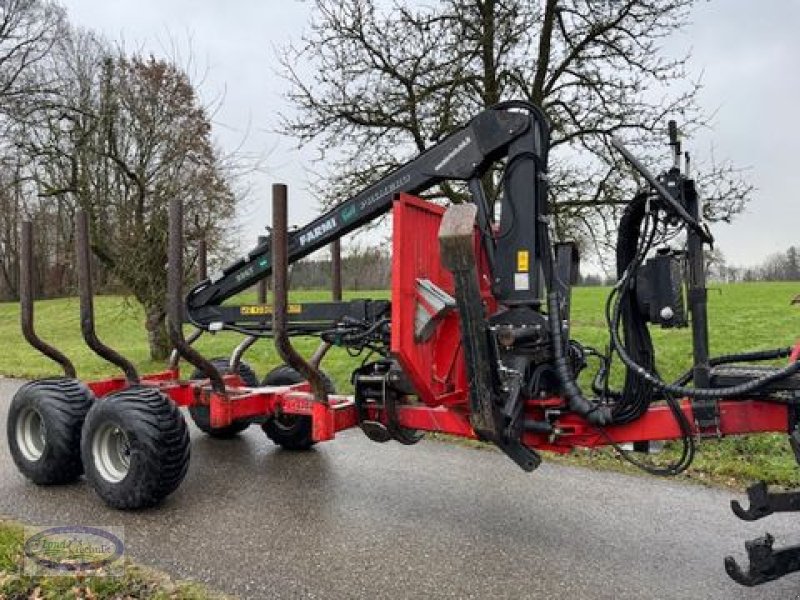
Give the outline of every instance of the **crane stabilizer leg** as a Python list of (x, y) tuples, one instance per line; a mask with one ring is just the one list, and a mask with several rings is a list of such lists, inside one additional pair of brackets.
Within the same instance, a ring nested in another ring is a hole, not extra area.
[(734, 500), (730, 503), (733, 511), (741, 520), (754, 521), (766, 517), (777, 512), (789, 512), (800, 511), (800, 491), (780, 492), (770, 492), (766, 483), (762, 481), (751, 486), (747, 491), (750, 505), (748, 509), (743, 508), (739, 502)]
[(474, 236), (477, 208), (474, 204), (459, 204), (450, 206), (443, 216), (439, 232), (440, 255), (443, 264), (453, 275), (456, 301), (460, 319), (461, 337), (469, 383), (470, 419), (473, 428), (480, 437), (493, 442), (525, 471), (532, 471), (541, 464), (541, 458), (537, 453), (523, 445), (518, 439), (507, 439), (504, 430), (504, 420), (495, 390), (497, 386), (496, 361), (491, 350), (488, 325), (485, 316), (477, 275)]
[[(796, 571), (800, 571), (800, 545), (791, 546), (774, 550), (774, 536), (767, 534), (761, 537), (745, 542), (745, 546), (750, 564), (746, 572), (738, 565), (733, 557), (726, 557), (724, 563), (728, 575), (739, 583), (748, 586), (754, 586), (774, 580)], [(800, 511), (800, 491), (780, 492), (770, 492), (766, 483), (760, 482), (753, 485), (747, 490), (749, 507), (745, 509), (737, 500), (731, 501), (731, 507), (736, 516), (747, 521), (756, 521), (778, 512), (793, 512)]]
[(764, 536), (744, 543), (750, 564), (747, 572), (743, 571), (732, 556), (726, 557), (724, 562), (726, 571), (730, 577), (740, 584), (751, 587), (775, 580), (793, 572), (800, 571), (800, 546), (792, 546), (777, 550), (773, 550), (774, 538), (770, 533)]

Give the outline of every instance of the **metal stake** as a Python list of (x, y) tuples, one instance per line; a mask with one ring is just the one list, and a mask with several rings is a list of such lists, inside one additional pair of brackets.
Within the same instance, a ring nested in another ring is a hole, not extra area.
[(334, 302), (338, 302), (342, 301), (342, 279), (341, 248), (341, 239), (337, 238), (330, 244), (331, 262), (332, 288), (332, 299)]
[(327, 404), (327, 393), (320, 371), (302, 357), (293, 347), (289, 338), (287, 309), (288, 305), (288, 231), (287, 186), (283, 184), (272, 184), (272, 198), (273, 226), (271, 239), (272, 243), (273, 273), (273, 329), (276, 350), (286, 364), (301, 374), (310, 384), (316, 401)]
[(103, 343), (97, 336), (95, 329), (95, 325), (91, 268), (91, 258), (89, 242), (88, 217), (85, 210), (79, 210), (76, 214), (76, 265), (77, 269), (80, 304), (80, 320), (83, 337), (89, 348), (102, 358), (120, 368), (131, 386), (140, 383), (139, 376), (136, 369), (132, 363), (118, 352)]
[(196, 350), (185, 340), (182, 327), (183, 323), (183, 296), (182, 291), (183, 269), (183, 207), (179, 198), (171, 198), (169, 208), (168, 265), (167, 281), (168, 285), (168, 330), (171, 341), (179, 355), (204, 373), (211, 383), (212, 389), (219, 394), (225, 394), (225, 385), (219, 370)]
[(33, 228), (31, 221), (23, 221), (22, 226), (19, 287), (21, 328), (24, 337), (29, 344), (44, 355), (60, 365), (66, 378), (76, 378), (76, 371), (72, 362), (62, 353), (54, 347), (45, 342), (36, 334), (34, 324), (34, 304), (33, 281), (34, 277), (33, 254)]

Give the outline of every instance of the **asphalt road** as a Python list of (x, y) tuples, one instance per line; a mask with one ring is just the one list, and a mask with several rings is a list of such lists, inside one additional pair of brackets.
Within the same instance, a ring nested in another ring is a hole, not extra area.
[[(193, 429), (192, 463), (184, 484), (158, 509), (125, 514), (106, 508), (83, 483), (41, 489), (23, 479), (14, 468), (4, 441), (0, 453), (0, 513), (40, 525), (84, 524), (124, 527), (127, 549), (132, 558), (182, 578), (191, 578), (244, 598), (424, 598), (717, 599), (800, 599), (800, 574), (752, 590), (738, 586), (726, 577), (721, 562), (725, 554), (743, 555), (742, 540), (771, 531), (783, 542), (800, 539), (794, 518), (782, 514), (751, 525), (740, 521), (730, 513), (728, 492), (646, 478), (551, 465), (527, 475), (500, 454), (436, 442), (423, 442), (415, 447), (372, 443), (356, 430), (300, 455), (277, 450), (255, 426), (236, 441), (211, 440)], [(18, 383), (0, 379), (0, 415), (4, 424), (8, 403)]]

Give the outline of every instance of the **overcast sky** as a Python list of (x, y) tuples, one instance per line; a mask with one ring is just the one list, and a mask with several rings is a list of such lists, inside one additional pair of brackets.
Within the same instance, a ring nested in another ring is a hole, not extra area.
[[(713, 231), (730, 264), (756, 264), (769, 254), (800, 244), (800, 43), (800, 1), (786, 0), (765, 3), (748, 0), (716, 0), (700, 3), (694, 11), (692, 28), (669, 43), (676, 48), (692, 48), (691, 69), (696, 76), (702, 73), (705, 88), (700, 99), (705, 109), (717, 111), (713, 129), (684, 144), (697, 160), (709, 156), (712, 148), (716, 157), (747, 168), (747, 177), (758, 188), (746, 212), (732, 225), (717, 225)], [(268, 190), (273, 181), (290, 184), (290, 222), (300, 225), (315, 215), (319, 207), (305, 190), (314, 155), (312, 151), (294, 152), (292, 143), (273, 134), (277, 113), (291, 110), (282, 97), (286, 85), (276, 74), (275, 50), (300, 36), (307, 24), (311, 5), (301, 0), (64, 0), (72, 23), (93, 29), (114, 40), (124, 39), (126, 47), (165, 55), (176, 45), (184, 51), (190, 44), (198, 75), (204, 75), (201, 90), (206, 100), (223, 99), (215, 118), (215, 134), (221, 146), (229, 150), (240, 148), (251, 154), (265, 156), (265, 170), (249, 175), (252, 201), (240, 211), (243, 235), (253, 239), (269, 220)]]

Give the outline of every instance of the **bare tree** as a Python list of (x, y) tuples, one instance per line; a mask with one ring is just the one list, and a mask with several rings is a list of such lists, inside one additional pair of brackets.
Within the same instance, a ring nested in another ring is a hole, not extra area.
[(13, 174), (4, 169), (0, 173), (0, 287), (7, 297), (16, 297), (18, 293), (18, 280), (19, 262), (17, 225), (22, 211), (22, 204), (18, 196), (18, 186), (14, 185)]
[(786, 251), (786, 279), (793, 281), (800, 281), (800, 247), (792, 246)]
[(69, 223), (76, 207), (82, 208), (89, 215), (92, 249), (100, 264), (135, 297), (144, 308), (151, 358), (164, 359), (170, 349), (165, 328), (167, 213), (169, 199), (176, 196), (184, 200), (189, 240), (203, 236), (211, 243), (217, 241), (234, 211), (235, 199), (220, 157), (212, 143), (210, 120), (185, 72), (169, 61), (126, 55), (88, 33), (78, 32), (62, 41), (53, 56), (51, 68), (59, 71), (59, 86), (43, 94), (18, 125), (17, 142), (30, 158), (30, 175), (36, 182), (40, 196), (63, 208)]
[(50, 80), (44, 80), (35, 72), (35, 67), (45, 59), (59, 38), (68, 31), (63, 9), (58, 4), (44, 0), (0, 0), (0, 110), (5, 111), (14, 99), (40, 90)]
[[(368, 247), (357, 245), (350, 245), (341, 262), (341, 272), (343, 287), (348, 290), (384, 290), (390, 288), (391, 266), (391, 257), (383, 247)], [(307, 258), (292, 264), (291, 269), (291, 289), (330, 289), (332, 284), (332, 265), (330, 259), (324, 258)]]
[[(15, 121), (31, 105), (30, 98), (37, 95), (50, 85), (57, 74), (50, 71), (49, 77), (43, 77), (42, 66), (54, 46), (67, 29), (63, 9), (56, 4), (45, 0), (0, 0), (0, 132), (0, 240), (0, 293), (6, 297), (15, 297), (17, 292), (18, 256), (18, 224), (24, 212), (26, 185), (21, 179), (20, 158), (18, 149), (13, 143), (10, 133)], [(48, 244), (37, 244), (37, 249), (43, 253)]]
[[(443, 0), (429, 7), (413, 9), (398, 1), (384, 11), (372, 0), (318, 0), (309, 33), (282, 54), (282, 64), (291, 88), (288, 96), (298, 111), (283, 120), (283, 132), (307, 143), (314, 141), (331, 160), (324, 201), (348, 196), (426, 148), (480, 110), (505, 99), (522, 98), (541, 106), (552, 120), (551, 191), (558, 218), (557, 234), (604, 246), (612, 237), (618, 209), (631, 198), (629, 171), (610, 147), (610, 136), (620, 136), (653, 158), (669, 117), (679, 118), (686, 133), (708, 123), (697, 103), (699, 84), (688, 79), (685, 56), (669, 57), (660, 46), (667, 37), (687, 25), (693, 0), (622, 0), (614, 2), (583, 0), (546, 0), (538, 3), (521, 0)], [(707, 218), (729, 220), (742, 210), (752, 188), (728, 164), (708, 167), (700, 176), (709, 191)], [(497, 179), (485, 181), (491, 195), (496, 193)], [(458, 195), (447, 189), (440, 191), (457, 201)], [(311, 63), (313, 70), (297, 68)]]
[(791, 245), (786, 251), (770, 254), (758, 265), (746, 267), (736, 266), (729, 266), (724, 270), (727, 281), (800, 281), (800, 248)]

